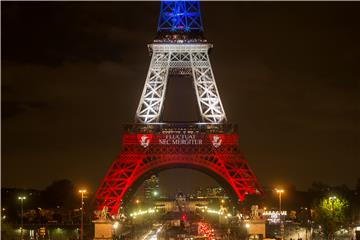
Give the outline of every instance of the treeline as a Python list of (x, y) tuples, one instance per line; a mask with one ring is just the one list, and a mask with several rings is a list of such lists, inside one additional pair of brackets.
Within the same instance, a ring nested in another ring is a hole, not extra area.
[[(324, 183), (318, 182), (314, 182), (308, 190), (297, 190), (295, 186), (290, 186), (284, 187), (285, 192), (282, 196), (283, 204), (284, 209), (291, 210), (297, 210), (306, 207), (310, 208), (317, 202), (321, 199), (328, 196), (332, 195), (336, 195), (342, 197), (348, 201), (352, 205), (360, 205), (360, 178), (359, 178), (354, 190), (345, 185), (333, 186)], [(265, 187), (261, 195), (248, 195), (245, 200), (241, 205), (246, 208), (252, 205), (259, 205), (259, 207), (278, 208), (278, 196), (275, 191), (275, 188)]]
[[(25, 212), (32, 209), (36, 211), (40, 211), (44, 209), (49, 209), (68, 210), (79, 209), (81, 204), (81, 199), (77, 189), (73, 183), (70, 180), (64, 179), (55, 181), (48, 186), (43, 190), (29, 189), (7, 188), (1, 188), (2, 213), (3, 217), (5, 215), (7, 221), (18, 222), (20, 217), (20, 200), (17, 198), (20, 196), (25, 196), (26, 198), (23, 202), (23, 207)], [(91, 196), (86, 196), (88, 197), (84, 200), (87, 203), (91, 202)], [(86, 210), (90, 210), (89, 208)]]

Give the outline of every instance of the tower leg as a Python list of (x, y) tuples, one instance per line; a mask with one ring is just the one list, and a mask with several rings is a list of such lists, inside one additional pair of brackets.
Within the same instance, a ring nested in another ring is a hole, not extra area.
[(192, 69), (194, 82), (198, 103), (201, 116), (204, 122), (219, 123), (225, 122), (226, 120), (224, 109), (221, 102), (218, 90), (216, 84), (207, 52), (192, 52), (191, 57)]
[(147, 77), (140, 101), (138, 107), (136, 115), (136, 121), (142, 123), (150, 123), (159, 122), (159, 120), (162, 109), (165, 96), (167, 81), (169, 66), (170, 55), (169, 52), (153, 52), (152, 58)]

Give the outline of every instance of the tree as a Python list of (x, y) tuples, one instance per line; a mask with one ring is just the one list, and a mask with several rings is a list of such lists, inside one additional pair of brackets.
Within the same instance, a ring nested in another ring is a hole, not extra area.
[(313, 182), (310, 189), (309, 188), (309, 192), (315, 193), (318, 194), (328, 193), (330, 190), (331, 189), (330, 186), (321, 182)]
[(356, 192), (359, 193), (360, 193), (360, 178), (358, 178), (356, 184)]
[(79, 202), (76, 190), (73, 184), (70, 180), (64, 179), (63, 180), (59, 180), (55, 181), (51, 184), (42, 192), (43, 200), (43, 206), (52, 208), (63, 207), (71, 208), (77, 206), (78, 206), (78, 202)]
[(334, 233), (346, 224), (349, 218), (348, 215), (348, 201), (340, 197), (332, 196), (327, 196), (329, 197), (324, 197), (315, 205), (314, 210), (314, 218), (315, 222), (321, 226), (321, 230), (327, 239), (334, 239)]

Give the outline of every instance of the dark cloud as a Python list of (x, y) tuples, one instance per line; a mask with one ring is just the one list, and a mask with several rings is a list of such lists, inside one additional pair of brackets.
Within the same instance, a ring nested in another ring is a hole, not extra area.
[[(114, 61), (120, 61), (124, 55), (131, 55), (132, 49), (138, 47), (139, 40), (145, 36), (144, 32), (155, 34), (156, 19), (145, 21), (141, 16), (144, 12), (145, 8), (150, 11), (155, 9), (156, 3), (142, 3), (135, 16), (129, 16), (128, 11), (134, 13), (134, 4), (126, 3), (116, 3), (108, 4), (99, 2), (90, 4), (51, 2), (40, 4), (36, 4), (23, 2), (19, 3), (5, 3), (3, 31), (7, 32), (2, 39), (4, 47), (3, 52), (4, 59), (18, 62), (35, 63), (50, 65), (59, 64), (70, 61), (73, 62), (86, 61), (91, 62)], [(146, 28), (148, 22), (153, 23), (151, 28)], [(124, 26), (124, 22), (129, 23)]]
[[(211, 56), (214, 73), (229, 121), (239, 125), (240, 141), (244, 153), (261, 183), (266, 186), (276, 184), (291, 184), (306, 189), (314, 180), (335, 184), (347, 183), (352, 187), (359, 176), (359, 81), (358, 60), (360, 56), (358, 18), (360, 4), (356, 2), (225, 2), (201, 2), (206, 38), (215, 45)], [(159, 2), (2, 2), (2, 182), (4, 186), (43, 187), (55, 179), (69, 178), (80, 184), (87, 184), (94, 190), (119, 150), (122, 129), (121, 124), (132, 122), (146, 76), (150, 60), (146, 45), (155, 38)], [(175, 181), (181, 176), (188, 174), (190, 180), (203, 175), (183, 170), (174, 170), (173, 175), (165, 172), (161, 175), (165, 182)], [(181, 104), (170, 98), (168, 106), (186, 111)], [(176, 92), (178, 98), (184, 98), (191, 93), (187, 90)], [(210, 179), (200, 184), (213, 183)]]
[(45, 110), (49, 107), (47, 103), (45, 102), (14, 102), (9, 101), (5, 102), (2, 102), (2, 120), (4, 120), (8, 118), (11, 118), (19, 114), (28, 112), (29, 111)]

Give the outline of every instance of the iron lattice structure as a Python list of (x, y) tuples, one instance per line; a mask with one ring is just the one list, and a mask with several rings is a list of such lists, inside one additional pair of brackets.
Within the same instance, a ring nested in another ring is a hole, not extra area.
[(201, 16), (200, 11), (200, 6), (199, 1), (161, 1), (160, 14), (157, 31), (160, 32), (203, 32), (203, 28)]
[(129, 127), (123, 136), (121, 152), (108, 171), (104, 180), (98, 189), (96, 196), (96, 204), (99, 210), (106, 206), (111, 215), (116, 215), (124, 197), (128, 190), (143, 176), (152, 172), (167, 168), (178, 167), (185, 167), (189, 168), (200, 169), (207, 173), (215, 174), (219, 180), (231, 190), (233, 194), (238, 200), (242, 201), (247, 194), (255, 194), (261, 191), (255, 176), (249, 167), (247, 162), (240, 151), (238, 143), (238, 135), (232, 128), (225, 125), (205, 125), (197, 124), (171, 125), (167, 124), (159, 125), (144, 125), (140, 124)]
[[(106, 205), (111, 215), (116, 215), (125, 195), (145, 176), (150, 173), (173, 167), (185, 167), (194, 168), (205, 172), (222, 182), (238, 200), (242, 201), (247, 194), (252, 194), (261, 192), (255, 176), (239, 150), (238, 135), (234, 128), (229, 128), (226, 122), (226, 116), (216, 84), (208, 53), (212, 45), (202, 38), (202, 26), (199, 5), (199, 1), (162, 1), (161, 6), (161, 11), (158, 28), (159, 37), (152, 44), (148, 45), (152, 57), (144, 88), (136, 113), (136, 124), (127, 128), (123, 136), (121, 150), (118, 157), (112, 164), (96, 193), (95, 200), (98, 210), (102, 210)], [(184, 75), (192, 76), (200, 115), (202, 119), (201, 123), (174, 124), (176, 125), (161, 123), (161, 117), (166, 91), (168, 76), (180, 77)]]
[(148, 46), (152, 52), (152, 57), (149, 70), (138, 108), (136, 114), (136, 120), (140, 123), (159, 123), (164, 102), (168, 77), (170, 71), (177, 71), (181, 74), (186, 74), (190, 73), (193, 77), (199, 110), (203, 122), (214, 123), (222, 123), (226, 121), (226, 116), (219, 94), (210, 62), (208, 52), (211, 45), (207, 43), (195, 44), (174, 44), (152, 44)]

